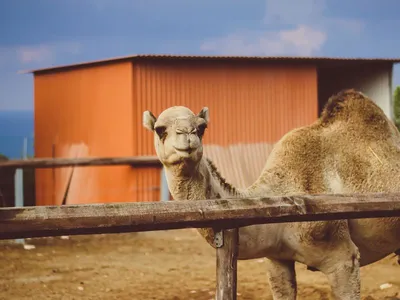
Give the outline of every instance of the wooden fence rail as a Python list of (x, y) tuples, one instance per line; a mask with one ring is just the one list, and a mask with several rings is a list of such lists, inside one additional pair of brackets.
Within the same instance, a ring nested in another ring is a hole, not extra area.
[(192, 227), (196, 228), (205, 227), (214, 228), (217, 257), (217, 281), (216, 300), (236, 300), (237, 272), (238, 232), (240, 227), (254, 224), (360, 218), (400, 216), (400, 193), (396, 194), (366, 194), (344, 195), (305, 195), (282, 197), (227, 199), (177, 202), (100, 204), (53, 206), (41, 206), (14, 208), (0, 208), (0, 239), (84, 234), (128, 232), (175, 229)]
[(160, 197), (161, 202), (169, 199), (169, 193), (164, 172), (162, 165), (157, 156), (135, 156), (131, 157), (96, 157), (74, 158), (38, 158), (18, 160), (0, 161), (0, 169), (15, 169), (15, 206), (23, 206), (23, 195), (22, 169), (29, 169), (52, 168), (71, 167), (103, 166), (129, 165), (134, 168), (143, 168), (150, 167), (161, 168)]
[(166, 230), (171, 229), (208, 227), (224, 229), (240, 227), (255, 224), (343, 219), (400, 216), (400, 193), (396, 194), (365, 194), (343, 195), (305, 195), (280, 197), (225, 199), (194, 201), (144, 202), (101, 204), (90, 204), (55, 206), (40, 206), (0, 208), (0, 239), (69, 235)]
[(133, 157), (100, 157), (78, 158), (38, 158), (23, 160), (14, 160), (4, 161), (0, 162), (0, 168), (15, 168), (13, 169), (22, 168), (20, 169), (29, 168), (55, 168), (73, 166), (102, 166), (125, 165), (130, 165), (133, 167), (161, 167), (161, 163), (157, 156), (135, 156)]

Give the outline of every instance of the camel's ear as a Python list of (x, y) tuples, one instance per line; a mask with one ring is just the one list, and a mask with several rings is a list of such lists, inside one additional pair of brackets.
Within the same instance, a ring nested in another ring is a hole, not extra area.
[(157, 119), (156, 118), (152, 113), (151, 111), (145, 111), (143, 114), (143, 126), (149, 130), (152, 131), (154, 131), (154, 126)]
[(203, 107), (202, 109), (197, 116), (204, 119), (206, 123), (207, 125), (209, 121), (209, 112), (208, 107)]

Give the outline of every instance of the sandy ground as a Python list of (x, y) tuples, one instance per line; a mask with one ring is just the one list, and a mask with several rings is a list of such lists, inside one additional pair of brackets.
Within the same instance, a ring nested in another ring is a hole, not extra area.
[[(8, 244), (0, 244), (1, 275), (0, 284), (0, 299), (36, 299), (40, 300), (51, 299), (93, 299), (144, 300), (148, 299), (177, 300), (205, 300), (214, 299), (215, 275), (215, 252), (192, 230), (182, 230), (111, 235), (79, 236), (72, 236), (68, 239), (54, 238), (32, 239), (26, 242), (35, 245), (35, 249), (25, 250), (22, 245)], [(400, 299), (400, 269), (395, 258), (390, 257), (362, 269), (362, 300), (382, 299)], [(258, 260), (238, 262), (238, 299), (272, 299), (266, 279), (265, 262)], [(297, 268), (299, 287), (299, 299), (313, 300), (318, 299), (330, 299), (330, 289), (324, 276), (317, 272), (308, 271), (300, 264)], [(380, 286), (388, 282), (390, 287), (382, 290)]]

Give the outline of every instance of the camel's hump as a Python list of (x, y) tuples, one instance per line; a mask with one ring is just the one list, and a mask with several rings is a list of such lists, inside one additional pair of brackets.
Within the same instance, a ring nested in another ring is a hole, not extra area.
[(381, 108), (377, 105), (368, 97), (361, 92), (354, 89), (346, 89), (330, 97), (321, 114), (320, 121), (323, 125), (331, 124), (337, 121), (342, 121), (359, 122), (360, 126), (379, 127), (382, 129), (386, 129), (389, 121)]

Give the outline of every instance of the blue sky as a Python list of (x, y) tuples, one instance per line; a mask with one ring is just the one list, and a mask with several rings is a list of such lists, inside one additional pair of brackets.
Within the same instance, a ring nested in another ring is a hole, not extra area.
[[(20, 70), (45, 67), (140, 53), (209, 54), (258, 55), (344, 56), (351, 57), (400, 57), (400, 19), (398, 15), (400, 4), (398, 0), (367, 1), (363, 0), (344, 1), (330, 0), (204, 0), (198, 1), (181, 0), (0, 0), (0, 110), (24, 110), (33, 108), (33, 75), (16, 74)], [(394, 85), (400, 85), (400, 67), (396, 66), (394, 72)]]

